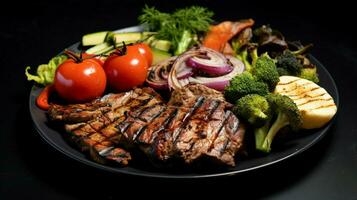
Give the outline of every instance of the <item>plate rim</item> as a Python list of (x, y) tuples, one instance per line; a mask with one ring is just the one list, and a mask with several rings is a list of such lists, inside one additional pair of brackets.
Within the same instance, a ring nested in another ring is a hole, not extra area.
[[(154, 172), (149, 172), (145, 173), (125, 170), (125, 168), (117, 167), (118, 168), (113, 168), (107, 165), (101, 164), (91, 160), (86, 157), (79, 157), (67, 151), (55, 142), (51, 140), (46, 133), (43, 132), (40, 128), (39, 122), (35, 118), (34, 114), (32, 111), (34, 105), (32, 101), (32, 93), (37, 87), (35, 83), (31, 89), (29, 97), (29, 110), (31, 117), (33, 125), (36, 131), (44, 140), (58, 151), (67, 156), (79, 162), (88, 166), (107, 171), (113, 173), (120, 173), (124, 174), (137, 176), (142, 177), (159, 178), (176, 179), (187, 179), (208, 178), (226, 176), (230, 176), (239, 174), (251, 171), (273, 165), (279, 163), (296, 155), (300, 154), (305, 151), (311, 147), (323, 138), (329, 130), (331, 126), (335, 121), (337, 113), (330, 121), (330, 122), (321, 129), (321, 133), (314, 138), (314, 139), (304, 146), (296, 151), (280, 158), (260, 165), (239, 170), (224, 172), (220, 172), (209, 174), (165, 174)], [(337, 112), (339, 110), (340, 98), (338, 88), (335, 81), (330, 73), (320, 61), (310, 54), (309, 53), (309, 58), (313, 60), (313, 62), (319, 66), (319, 70), (323, 70), (332, 84), (333, 89), (336, 94), (336, 98), (334, 101), (337, 107)], [(133, 26), (125, 28), (116, 30), (115, 32), (123, 32), (134, 29), (138, 30), (142, 29), (142, 26)], [(78, 41), (67, 48), (70, 48), (79, 44)], [(84, 153), (80, 151), (76, 148), (74, 149), (84, 155)]]

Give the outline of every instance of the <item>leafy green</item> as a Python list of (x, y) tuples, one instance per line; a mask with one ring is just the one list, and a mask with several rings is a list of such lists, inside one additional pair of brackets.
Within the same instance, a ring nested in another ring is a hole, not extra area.
[(55, 72), (58, 66), (66, 60), (67, 60), (67, 56), (63, 55), (59, 55), (51, 59), (48, 64), (42, 64), (38, 66), (36, 73), (36, 75), (33, 75), (29, 73), (29, 71), (31, 67), (29, 66), (26, 67), (25, 72), (26, 77), (27, 75), (27, 80), (31, 81), (32, 80), (39, 84), (44, 85), (48, 85), (52, 83), (53, 83)]
[[(142, 11), (142, 15), (139, 16), (139, 22), (147, 25), (150, 31), (155, 31), (159, 33), (155, 36), (157, 39), (168, 40), (172, 42), (172, 51), (177, 54), (181, 53), (191, 46), (187, 45), (189, 41), (192, 45), (193, 38), (199, 34), (205, 32), (209, 29), (209, 25), (214, 21), (210, 18), (213, 16), (213, 12), (210, 11), (205, 8), (197, 6), (194, 6), (187, 8), (180, 9), (171, 14), (162, 12), (153, 7), (145, 6)], [(185, 45), (180, 46), (180, 42), (185, 41)], [(187, 35), (191, 37), (191, 40), (187, 39)]]

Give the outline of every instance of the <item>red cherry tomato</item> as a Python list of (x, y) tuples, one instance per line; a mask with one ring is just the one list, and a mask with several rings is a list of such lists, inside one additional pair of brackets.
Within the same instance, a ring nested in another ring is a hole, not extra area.
[(138, 52), (136, 48), (130, 48), (133, 46), (128, 46), (126, 53), (122, 55), (117, 51), (111, 54), (105, 62), (104, 65), (104, 69), (106, 73), (109, 84), (112, 88), (118, 91), (124, 91), (132, 89), (134, 87), (142, 85), (146, 79), (147, 74), (148, 70), (148, 63), (146, 58)]
[(128, 52), (133, 49), (134, 50), (136, 50), (146, 58), (149, 66), (151, 66), (153, 59), (153, 54), (150, 47), (144, 43), (137, 43), (139, 44), (135, 44), (131, 46), (128, 46)]
[(91, 58), (80, 61), (71, 58), (61, 64), (57, 69), (55, 74), (54, 85), (56, 91), (60, 97), (70, 102), (84, 102), (89, 101), (101, 96), (103, 94), (106, 87), (106, 76), (104, 71), (97, 59)]

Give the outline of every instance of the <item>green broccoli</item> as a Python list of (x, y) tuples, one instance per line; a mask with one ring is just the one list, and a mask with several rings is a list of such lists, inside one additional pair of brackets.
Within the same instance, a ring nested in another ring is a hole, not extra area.
[(300, 75), (301, 71), (303, 67), (302, 65), (293, 54), (289, 51), (283, 51), (285, 52), (281, 55), (277, 57), (277, 61), (276, 65), (278, 68), (282, 68), (286, 70), (289, 74), (289, 75), (296, 76)]
[(272, 91), (276, 88), (275, 87), (279, 81), (279, 74), (276, 67), (274, 60), (269, 57), (267, 53), (259, 57), (256, 62), (252, 69), (252, 73), (257, 79), (258, 80), (266, 83), (269, 87), (270, 91)]
[(312, 68), (303, 68), (300, 75), (298, 76), (301, 78), (303, 78), (314, 82), (317, 83), (319, 82), (319, 80), (317, 72), (316, 67)]
[(248, 121), (251, 124), (257, 127), (264, 125), (264, 123), (268, 120), (270, 113), (270, 109), (269, 104), (266, 98), (262, 96), (255, 94), (249, 94), (239, 99), (233, 109), (234, 113)]
[(285, 126), (289, 126), (295, 131), (299, 129), (302, 123), (302, 118), (297, 106), (293, 101), (293, 100), (286, 96), (278, 94), (270, 94), (266, 96), (268, 101), (274, 117), (276, 117), (274, 121), (269, 121), (262, 127), (255, 130), (257, 149), (264, 152), (270, 152), (272, 143), (274, 138), (279, 131)]
[(229, 85), (225, 88), (224, 93), (225, 96), (227, 100), (233, 103), (235, 103), (237, 99), (249, 94), (258, 94), (264, 96), (268, 94), (269, 93), (268, 86), (264, 83), (256, 80), (251, 73), (247, 72), (243, 72), (243, 73), (238, 75), (231, 80)]

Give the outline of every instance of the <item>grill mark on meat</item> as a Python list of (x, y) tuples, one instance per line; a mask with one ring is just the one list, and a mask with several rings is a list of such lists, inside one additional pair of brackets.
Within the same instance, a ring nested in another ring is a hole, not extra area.
[[(96, 161), (95, 154), (108, 160), (113, 160), (117, 162), (125, 162), (121, 157), (128, 158), (128, 154), (123, 149), (117, 148), (117, 145), (127, 144), (132, 145), (137, 144), (145, 153), (153, 158), (164, 161), (172, 157), (177, 154), (188, 163), (202, 155), (207, 155), (216, 159), (223, 163), (230, 165), (234, 165), (232, 158), (236, 152), (236, 148), (239, 144), (241, 130), (239, 122), (231, 112), (223, 110), (228, 109), (230, 104), (224, 101), (204, 96), (195, 96), (185, 99), (185, 103), (181, 104), (172, 104), (164, 105), (159, 95), (151, 89), (136, 89), (126, 93), (106, 97), (102, 99), (104, 108), (100, 107), (100, 112), (92, 118), (84, 123), (74, 124), (66, 124), (70, 127), (66, 128), (80, 142), (85, 144)], [(79, 115), (84, 112), (86, 104), (78, 107), (75, 111)], [(178, 143), (186, 145), (184, 149), (180, 149), (175, 147)], [(66, 112), (66, 105), (61, 108)], [(71, 122), (61, 119), (67, 123)], [(72, 105), (71, 109), (75, 109)]]
[(135, 141), (138, 136), (140, 136), (140, 134), (141, 134), (146, 130), (147, 126), (148, 125), (143, 125), (145, 126), (141, 126), (133, 136), (132, 140)]
[(161, 119), (165, 114), (167, 110), (168, 112), (170, 108), (165, 106), (166, 107), (163, 107), (160, 113), (156, 115), (156, 116), (151, 122), (151, 124), (149, 124), (147, 129), (139, 135), (135, 139), (137, 143), (152, 143), (153, 139), (155, 139), (156, 135), (162, 130), (166, 128), (166, 127), (171, 121), (177, 112), (177, 108), (174, 109), (164, 120), (159, 127), (158, 124), (159, 123), (163, 120)]
[(216, 140), (219, 136), (221, 134), (222, 130), (226, 124), (227, 122), (228, 116), (229, 118), (230, 113), (226, 112), (222, 121), (220, 125), (218, 130), (217, 131), (216, 138), (215, 136), (208, 150), (209, 151), (211, 151), (214, 146), (214, 144)]
[[(145, 109), (140, 115), (139, 117), (138, 115), (138, 119), (139, 119), (145, 122), (149, 122), (153, 120), (159, 116), (165, 109), (166, 106), (163, 106), (162, 103), (158, 103), (146, 108)], [(160, 111), (154, 114), (155, 115), (149, 116), (149, 118), (147, 119), (142, 117), (142, 115), (144, 115), (148, 112), (149, 112), (156, 107), (158, 106), (163, 107), (159, 110)]]
[(173, 139), (173, 135), (174, 131), (180, 128), (182, 124), (182, 122), (184, 118), (189, 111), (191, 109), (188, 109), (190, 108), (169, 106), (171, 108), (175, 108), (175, 112), (172, 112), (169, 119), (169, 116), (166, 121), (167, 121), (165, 128), (160, 130), (161, 131), (157, 131), (157, 135), (156, 138), (152, 138), (152, 142), (150, 146), (151, 147), (146, 148), (145, 151), (149, 155), (153, 158), (157, 160), (163, 161), (167, 160), (172, 157), (171, 156), (175, 154), (175, 150), (173, 148), (174, 144)]
[[(121, 133), (125, 134), (128, 139), (133, 142), (137, 136), (137, 134), (141, 133), (142, 132), (137, 130), (141, 129), (143, 125), (144, 126), (154, 118), (157, 113), (156, 109), (160, 109), (159, 112), (162, 108), (162, 105), (157, 105), (149, 107), (148, 108), (148, 109), (143, 108), (145, 109), (140, 110), (136, 113), (134, 113), (126, 119), (127, 120), (122, 123), (129, 125), (125, 125), (126, 127), (125, 131)], [(140, 119), (145, 119), (145, 121), (144, 121)]]
[[(205, 123), (207, 123), (205, 129), (206, 133), (205, 137), (199, 135), (200, 139), (195, 142), (190, 150), (191, 151), (191, 155), (187, 158), (185, 159), (190, 160), (194, 160), (202, 155), (206, 154), (207, 152), (210, 148), (218, 133), (220, 132), (221, 128), (224, 124), (224, 109), (225, 105), (220, 103), (221, 102), (217, 102), (219, 106), (214, 106), (214, 111), (207, 111), (211, 113), (209, 117), (211, 120)], [(217, 108), (219, 107), (220, 109)], [(199, 134), (201, 133), (200, 131)]]
[(211, 107), (208, 108), (209, 112), (205, 117), (204, 120), (206, 121), (210, 119), (212, 115), (216, 110), (220, 104), (220, 102), (215, 100), (213, 100), (210, 105)]
[(220, 156), (222, 156), (225, 151), (226, 151), (227, 147), (230, 142), (229, 140), (225, 140), (223, 147), (220, 149)]
[[(215, 137), (216, 129), (212, 129), (211, 125), (216, 125), (217, 121), (221, 121), (222, 115), (219, 120), (212, 120), (208, 122), (207, 121), (216, 110), (219, 104), (216, 100), (207, 99), (200, 107), (196, 109), (195, 113), (192, 115), (186, 127), (184, 127), (180, 136), (175, 143), (175, 147), (182, 155), (186, 162), (190, 163), (191, 162), (198, 157), (207, 152), (209, 145), (211, 137)], [(222, 107), (222, 111), (225, 106)]]
[(182, 123), (180, 127), (176, 129), (175, 130), (173, 133), (173, 140), (175, 144), (181, 133), (183, 127), (185, 127), (187, 125), (189, 117), (196, 111), (196, 109), (200, 107), (203, 103), (205, 98), (201, 96), (197, 98), (196, 102), (186, 115), (184, 117), (182, 121)]

